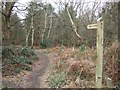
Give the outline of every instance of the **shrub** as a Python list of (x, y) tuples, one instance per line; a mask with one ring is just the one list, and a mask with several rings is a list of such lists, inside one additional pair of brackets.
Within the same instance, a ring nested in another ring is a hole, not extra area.
[(31, 48), (23, 47), (25, 48), (22, 48), (21, 54), (24, 56), (28, 56), (35, 55), (35, 54)]
[(28, 59), (23, 56), (16, 56), (14, 57), (13, 58), (11, 62), (13, 64), (20, 64), (18, 63), (23, 64), (31, 64), (33, 63), (29, 60), (26, 60)]
[(15, 49), (14, 51), (13, 47), (7, 46), (4, 47), (3, 45), (2, 50), (2, 58), (5, 59), (3, 58), (11, 59), (15, 54)]
[(17, 47), (3, 46), (2, 49), (3, 66), (2, 69), (3, 75), (12, 75), (10, 74), (14, 75), (11, 73), (18, 73), (22, 70), (27, 70), (31, 71), (32, 69), (31, 70), (31, 65), (33, 62), (33, 60), (35, 60), (37, 56), (34, 52), (33, 49), (32, 49), (28, 47)]
[(86, 47), (83, 43), (79, 48), (81, 52), (84, 52), (86, 49)]
[(53, 41), (50, 39), (45, 39), (47, 38), (43, 39), (43, 43), (41, 40), (40, 43), (40, 47), (43, 49), (52, 47)]

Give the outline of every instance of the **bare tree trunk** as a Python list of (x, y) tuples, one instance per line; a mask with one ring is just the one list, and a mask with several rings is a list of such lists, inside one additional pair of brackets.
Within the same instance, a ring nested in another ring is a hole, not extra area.
[(68, 7), (66, 7), (67, 12), (71, 23), (74, 31), (77, 36), (77, 37), (81, 39), (81, 37), (78, 33), (77, 31), (77, 27), (76, 27), (74, 22), (72, 18), (68, 9)]
[(34, 33), (33, 20), (33, 16), (31, 19), (31, 26), (32, 34), (31, 43), (31, 47), (33, 47), (34, 41)]
[(10, 37), (10, 32), (11, 34), (10, 25), (10, 17), (6, 17), (5, 20), (6, 18), (5, 23), (5, 32), (4, 30), (5, 34), (4, 33), (5, 37), (5, 43), (4, 41), (5, 45), (10, 45), (10, 39), (9, 41)]
[(47, 26), (47, 11), (45, 10), (44, 9), (45, 17), (44, 24), (45, 22), (43, 31), (42, 36), (42, 44), (44, 39), (44, 34), (46, 30)]
[(33, 14), (34, 16), (33, 7), (33, 3), (35, 2), (32, 2), (32, 6), (31, 17), (32, 15), (31, 20), (31, 26), (32, 34), (31, 43), (31, 47), (33, 47), (34, 43), (34, 26), (32, 25), (34, 25), (33, 21), (34, 23)]
[(26, 46), (28, 46), (28, 39), (31, 31), (30, 29), (27, 35), (27, 31), (26, 34)]
[(52, 26), (52, 16), (51, 14), (50, 21), (50, 25), (47, 38), (49, 38)]
[[(5, 5), (5, 9), (2, 9), (2, 14), (5, 18), (4, 30), (3, 33), (5, 37), (4, 36), (4, 41), (3, 41), (5, 45), (7, 45), (11, 44), (10, 41), (11, 30), (9, 29), (11, 29), (10, 26), (10, 21), (11, 13), (15, 3), (17, 2), (5, 2), (7, 3), (3, 2)], [(3, 7), (3, 6), (2, 5), (2, 7)]]

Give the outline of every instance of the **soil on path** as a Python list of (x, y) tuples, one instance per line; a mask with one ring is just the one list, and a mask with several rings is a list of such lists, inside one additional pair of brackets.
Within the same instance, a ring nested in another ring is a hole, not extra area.
[(21, 77), (20, 75), (16, 77), (16, 76), (11, 79), (9, 78), (10, 79), (6, 78), (3, 78), (2, 82), (3, 86), (12, 88), (43, 88), (48, 87), (47, 83), (45, 83), (46, 80), (50, 72), (50, 66), (51, 62), (50, 58), (51, 60), (51, 55), (48, 55), (39, 50), (36, 50), (37, 55), (38, 53), (39, 60), (34, 63), (32, 69), (34, 69), (30, 72), (26, 72), (28, 73), (26, 74), (25, 75)]

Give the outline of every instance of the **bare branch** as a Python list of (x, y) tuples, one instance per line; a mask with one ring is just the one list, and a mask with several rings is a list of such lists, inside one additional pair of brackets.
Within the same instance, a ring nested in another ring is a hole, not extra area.
[(79, 37), (81, 39), (82, 39), (80, 35), (78, 34), (77, 29), (74, 22), (73, 21), (73, 20), (67, 7), (66, 8), (67, 12), (69, 17), (74, 31), (78, 38)]
[(1, 14), (6, 17), (6, 14), (4, 12), (0, 11)]
[(29, 6), (24, 9), (19, 9), (18, 6), (14, 6), (17, 10), (22, 11), (23, 11), (27, 10)]
[(37, 15), (38, 11), (37, 13), (35, 13), (31, 16), (29, 16), (29, 17), (25, 19), (21, 19), (17, 21), (13, 24), (9, 27), (12, 27), (21, 21), (26, 20), (27, 20), (32, 17), (36, 15)]

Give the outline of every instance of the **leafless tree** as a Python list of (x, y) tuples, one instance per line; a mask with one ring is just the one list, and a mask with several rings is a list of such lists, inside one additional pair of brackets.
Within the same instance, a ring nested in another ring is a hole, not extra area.
[(10, 24), (11, 14), (14, 6), (17, 1), (17, 0), (16, 1), (14, 0), (14, 2), (7, 2), (3, 1), (2, 4), (2, 11), (1, 12), (4, 17), (4, 23), (3, 27), (4, 25), (3, 30), (4, 39), (6, 40), (2, 41), (7, 44), (5, 45), (9, 45), (10, 44), (10, 40), (8, 39), (10, 39), (11, 31)]
[[(30, 28), (32, 31), (32, 32), (31, 45), (31, 47), (33, 47), (34, 41), (34, 19), (35, 18), (31, 17), (31, 24)], [(31, 6), (31, 16), (35, 15), (34, 14), (34, 8), (33, 4), (34, 6), (34, 0), (33, 1), (33, 2), (30, 3), (32, 3)]]

